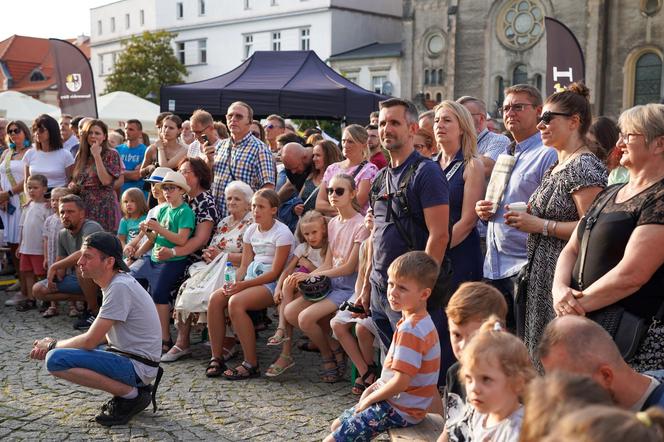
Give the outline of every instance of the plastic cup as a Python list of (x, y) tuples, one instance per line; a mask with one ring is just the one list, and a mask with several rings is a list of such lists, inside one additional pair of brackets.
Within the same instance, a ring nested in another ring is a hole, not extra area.
[(510, 211), (521, 212), (527, 212), (528, 208), (528, 206), (526, 202), (515, 202), (507, 204)]

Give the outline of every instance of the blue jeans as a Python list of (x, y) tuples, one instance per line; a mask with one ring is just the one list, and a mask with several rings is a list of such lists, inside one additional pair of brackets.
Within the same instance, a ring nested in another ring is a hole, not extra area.
[[(55, 280), (56, 289), (58, 293), (77, 294), (82, 294), (83, 292), (79, 284), (76, 273), (72, 273), (70, 274), (66, 274), (61, 281)], [(48, 283), (48, 279), (43, 279), (37, 283), (46, 287)]]
[(99, 349), (91, 350), (60, 348), (48, 351), (45, 361), (46, 370), (50, 373), (62, 371), (74, 368), (85, 368), (132, 387), (138, 387), (144, 385), (136, 373), (133, 365), (130, 359), (118, 354)]
[(333, 434), (335, 441), (352, 442), (358, 442), (369, 441), (377, 436), (381, 433), (393, 428), (403, 428), (412, 425), (399, 415), (393, 407), (386, 401), (381, 401), (371, 405), (361, 412), (356, 414), (354, 408), (346, 409), (339, 418), (341, 425), (337, 428)]
[(130, 275), (134, 277), (150, 294), (155, 304), (169, 304), (171, 297), (171, 293), (183, 275), (188, 265), (188, 260), (184, 260), (157, 262), (152, 261), (149, 256), (144, 256), (131, 265), (130, 270)]

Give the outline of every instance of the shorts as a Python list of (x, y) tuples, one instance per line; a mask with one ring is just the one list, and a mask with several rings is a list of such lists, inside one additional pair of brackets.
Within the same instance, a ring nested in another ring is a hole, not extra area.
[(142, 257), (130, 266), (130, 275), (143, 285), (147, 282), (147, 290), (152, 297), (155, 304), (169, 304), (171, 297), (171, 293), (184, 274), (188, 264), (187, 260), (155, 262), (149, 257)]
[[(271, 265), (261, 263), (256, 261), (252, 261), (248, 267), (246, 275), (244, 279), (246, 281), (254, 279), (266, 272), (271, 270)], [(276, 281), (268, 283), (262, 285), (264, 286), (269, 292), (272, 297), (276, 288)]]
[(132, 361), (128, 358), (115, 353), (99, 349), (90, 350), (62, 348), (58, 348), (48, 352), (45, 361), (45, 368), (51, 373), (74, 368), (85, 368), (132, 387), (137, 387), (145, 385), (136, 372)]
[[(56, 292), (60, 293), (75, 294), (83, 294), (83, 292), (78, 281), (76, 274), (72, 273), (70, 274), (66, 274), (61, 281), (55, 281), (56, 287)], [(37, 283), (45, 286), (49, 283), (47, 279), (43, 279)]]
[(40, 255), (26, 254), (20, 253), (19, 268), (20, 272), (31, 272), (38, 276), (42, 276), (46, 274), (43, 266), (44, 262), (44, 256)]
[(339, 418), (341, 425), (336, 429), (332, 435), (336, 441), (347, 441), (358, 442), (369, 441), (377, 436), (381, 433), (393, 428), (404, 428), (413, 425), (407, 421), (386, 401), (380, 401), (368, 407), (360, 413), (355, 414), (354, 407), (344, 411)]

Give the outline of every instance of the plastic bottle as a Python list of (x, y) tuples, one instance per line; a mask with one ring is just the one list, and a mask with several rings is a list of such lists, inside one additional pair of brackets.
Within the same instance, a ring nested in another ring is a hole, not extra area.
[(224, 271), (224, 287), (228, 289), (231, 285), (236, 283), (236, 271), (231, 262), (227, 262), (226, 267)]

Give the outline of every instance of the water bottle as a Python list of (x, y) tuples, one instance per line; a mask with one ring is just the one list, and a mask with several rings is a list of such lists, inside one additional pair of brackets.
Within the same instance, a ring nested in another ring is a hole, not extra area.
[(227, 261), (226, 266), (226, 267), (224, 271), (224, 289), (228, 289), (231, 285), (236, 283), (236, 272), (234, 267), (232, 263)]

